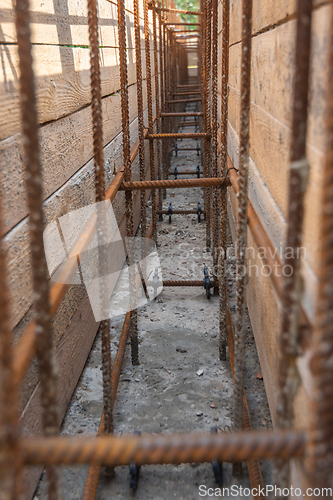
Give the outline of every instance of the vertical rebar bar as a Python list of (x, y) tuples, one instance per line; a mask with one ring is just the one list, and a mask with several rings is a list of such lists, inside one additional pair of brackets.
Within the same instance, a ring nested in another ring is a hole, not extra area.
[[(138, 124), (139, 148), (139, 158), (140, 178), (141, 182), (145, 180), (145, 156), (144, 133), (143, 103), (143, 94), (142, 71), (141, 42), (140, 23), (139, 0), (134, 0), (134, 18), (135, 40), (136, 67), (137, 87)], [(141, 237), (145, 239), (146, 233), (146, 192), (140, 192), (140, 213), (141, 233)]]
[[(309, 440), (306, 463), (308, 476), (312, 487), (323, 488), (331, 486), (333, 463), (333, 396), (332, 391), (333, 369), (332, 363), (333, 355), (333, 263), (332, 253), (333, 237), (333, 28), (333, 4), (331, 10), (331, 30), (329, 44), (328, 71), (326, 105), (326, 129), (327, 135), (326, 152), (324, 162), (321, 209), (320, 230), (319, 240), (321, 244), (320, 255), (318, 261), (320, 267), (319, 274), (319, 286), (315, 326), (310, 350), (312, 354), (310, 362), (310, 369), (313, 377), (312, 394), (312, 406), (310, 410), (310, 420), (308, 430)], [(323, 494), (318, 498), (323, 499)]]
[[(221, 175), (226, 175), (227, 171), (228, 141), (227, 143), (228, 136), (227, 132), (228, 124), (228, 85), (229, 63), (229, 0), (224, 0), (222, 6), (222, 12), (223, 16), (222, 25), (222, 64), (221, 87), (221, 150), (220, 161)], [(220, 308), (219, 313), (219, 352), (220, 360), (226, 360), (226, 315), (227, 293), (226, 281), (227, 239), (227, 189), (223, 187), (220, 191), (220, 234), (221, 254), (219, 258), (224, 260), (220, 263), (219, 282), (219, 304)]]
[[(236, 307), (235, 340), (234, 411), (234, 429), (239, 431), (242, 427), (242, 417), (243, 407), (242, 403), (244, 379), (244, 367), (245, 341), (246, 331), (245, 324), (246, 290), (247, 272), (246, 268), (247, 262), (246, 256), (247, 248), (247, 215), (248, 193), (249, 147), (250, 103), (251, 48), (252, 22), (252, 0), (243, 0), (242, 7), (242, 41), (241, 64), (241, 95), (240, 128), (239, 170), (238, 177), (239, 186), (238, 207), (237, 238), (237, 249), (236, 292)], [(238, 475), (241, 471), (241, 464), (234, 464), (234, 472)]]
[[(131, 177), (130, 139), (129, 118), (128, 78), (127, 64), (126, 43), (126, 33), (125, 10), (124, 0), (118, 0), (118, 27), (119, 49), (120, 74), (121, 92), (122, 125), (123, 139), (123, 156), (125, 176), (125, 181), (130, 183)], [(129, 266), (129, 275), (131, 319), (130, 335), (131, 339), (131, 356), (133, 365), (139, 365), (138, 348), (137, 313), (137, 308), (135, 302), (135, 277), (134, 254), (134, 245), (130, 244), (127, 246)], [(133, 200), (131, 192), (125, 193), (126, 211), (126, 232), (127, 238), (134, 238), (133, 210)]]
[[(283, 277), (282, 322), (279, 343), (280, 348), (278, 389), (277, 396), (277, 425), (283, 429), (288, 428), (292, 425), (294, 400), (299, 384), (299, 376), (296, 364), (298, 350), (299, 312), (303, 288), (299, 250), (301, 246), (304, 212), (304, 197), (308, 180), (309, 166), (306, 156), (306, 141), (308, 106), (308, 96), (311, 36), (312, 0), (298, 0), (297, 7), (297, 23), (295, 68), (294, 99), (292, 121), (289, 185), (288, 218), (286, 245), (290, 251), (286, 254), (284, 264), (292, 271)], [(284, 488), (289, 486), (290, 467), (288, 461), (276, 460), (276, 479), (279, 487)]]
[[(37, 340), (36, 349), (37, 354), (41, 387), (42, 422), (44, 434), (48, 436), (57, 434), (59, 425), (57, 411), (55, 366), (54, 362), (49, 297), (48, 271), (44, 252), (43, 237), (44, 223), (42, 205), (43, 201), (41, 168), (39, 156), (38, 131), (34, 77), (32, 65), (30, 21), (29, 10), (29, 0), (16, 0), (16, 23), (18, 50), (20, 65), (20, 80), (22, 129), (24, 141), (27, 197), (29, 214), (30, 238), (30, 246), (32, 270)], [(47, 471), (49, 499), (54, 500), (58, 498), (59, 491), (56, 471), (54, 467), (48, 467)]]
[[(156, 118), (156, 133), (160, 133), (160, 106), (161, 98), (160, 94), (159, 73), (159, 64), (157, 42), (157, 22), (156, 24), (157, 17), (157, 13), (154, 7), (152, 11), (153, 17), (153, 48), (154, 56), (155, 90)], [(161, 145), (160, 140), (156, 140), (156, 154), (157, 160), (158, 178), (162, 180), (161, 159)], [(160, 188), (159, 193), (159, 209), (162, 210), (162, 191)], [(160, 213), (160, 220), (164, 219)]]
[[(151, 60), (150, 53), (150, 36), (148, 10), (148, 0), (144, 0), (144, 21), (145, 43), (146, 71), (147, 94), (148, 104), (148, 126), (149, 134), (153, 134), (153, 117), (152, 94)], [(156, 192), (153, 188), (151, 192), (152, 210), (153, 230), (152, 237), (156, 245), (157, 243), (157, 221), (156, 198)], [(150, 161), (150, 174), (151, 180), (155, 180), (155, 163), (154, 146), (153, 141), (149, 141)]]
[[(203, 67), (203, 93), (202, 98), (204, 118), (204, 126), (206, 134), (210, 132), (209, 100), (209, 65), (210, 65), (208, 36), (208, 25), (210, 25), (211, 20), (208, 7), (209, 3), (209, 0), (203, 0), (202, 30), (203, 42), (203, 56), (204, 60)], [(210, 221), (211, 215), (210, 192), (210, 188), (204, 188), (205, 206), (206, 230), (206, 247), (208, 250), (211, 246), (211, 226)], [(210, 140), (207, 138), (204, 139), (204, 160), (203, 165), (204, 177), (210, 177)]]
[[(218, 73), (218, 60), (217, 62), (218, 53), (218, 0), (211, 0), (212, 6), (212, 41), (211, 45), (212, 49), (211, 88), (211, 97), (212, 101), (211, 112), (212, 116), (211, 135), (212, 161), (212, 176), (217, 178), (218, 172), (217, 134), (218, 130), (217, 113), (217, 95)], [(214, 269), (213, 273), (216, 278), (218, 271), (217, 269), (218, 265), (219, 239), (218, 217), (219, 211), (219, 191), (216, 187), (212, 189), (213, 193), (212, 201), (213, 209), (213, 269)], [(218, 287), (214, 287), (214, 295), (218, 292)]]
[[(102, 202), (105, 198), (104, 163), (103, 141), (102, 118), (101, 86), (100, 77), (98, 31), (97, 0), (88, 0), (88, 21), (90, 53), (91, 90), (92, 102), (91, 100), (94, 155), (95, 180), (96, 202)], [(110, 319), (103, 319), (100, 324), (100, 332), (102, 344), (102, 367), (103, 389), (103, 401), (105, 420), (104, 430), (105, 434), (109, 434), (113, 433), (112, 393), (112, 384), (111, 380), (112, 368), (111, 352), (110, 329)], [(99, 214), (99, 218), (97, 230), (99, 249), (103, 247), (105, 236), (105, 222), (103, 214)], [(101, 311), (107, 310), (106, 299), (107, 295), (103, 278), (100, 281), (100, 295)], [(105, 276), (105, 260), (100, 250), (98, 255), (100, 274), (101, 278)], [(108, 470), (111, 475), (113, 470)]]

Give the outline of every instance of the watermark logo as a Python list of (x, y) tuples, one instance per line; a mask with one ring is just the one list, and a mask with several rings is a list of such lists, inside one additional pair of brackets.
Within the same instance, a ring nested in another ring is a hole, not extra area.
[(47, 226), (44, 232), (44, 247), (49, 273), (52, 280), (61, 284), (71, 284), (78, 285), (83, 284), (86, 288), (96, 321), (102, 320), (121, 315), (146, 304), (149, 300), (153, 300), (163, 290), (162, 271), (160, 261), (155, 243), (151, 239), (136, 237), (122, 239), (111, 202), (107, 200), (72, 211), (56, 220)]

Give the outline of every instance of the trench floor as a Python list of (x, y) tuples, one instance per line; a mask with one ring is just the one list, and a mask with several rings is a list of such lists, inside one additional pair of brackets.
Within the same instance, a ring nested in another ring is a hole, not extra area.
[[(161, 433), (210, 431), (211, 427), (217, 426), (220, 432), (227, 432), (232, 426), (233, 384), (228, 353), (226, 362), (220, 362), (218, 356), (218, 316), (219, 300), (216, 295), (207, 300), (204, 288), (164, 288), (160, 296), (140, 309), (138, 316), (140, 366), (132, 367), (130, 360), (130, 346), (127, 347), (114, 410), (115, 434), (132, 433), (139, 430), (143, 433)], [(112, 481), (101, 473), (96, 496), (97, 500), (115, 499), (160, 500), (195, 500), (203, 498), (209, 488), (216, 488), (211, 464), (181, 464), (171, 465), (142, 466), (139, 483), (135, 494), (130, 488), (129, 467), (117, 467)], [(158, 250), (163, 270), (163, 279), (203, 279), (203, 266), (212, 269), (212, 254), (205, 251), (205, 221), (198, 222), (196, 215), (173, 215), (171, 225), (165, 215), (163, 222), (158, 222)], [(98, 334), (62, 426), (62, 434), (97, 434), (102, 408), (101, 342)], [(261, 371), (250, 322), (247, 316), (247, 333), (245, 367), (245, 385), (253, 428), (268, 428), (272, 425), (263, 381), (257, 377)], [(60, 468), (64, 500), (82, 499), (88, 467)], [(203, 205), (203, 190), (199, 188), (169, 190), (162, 206), (166, 210), (171, 200), (174, 209), (195, 208), (199, 199)], [(242, 478), (232, 477), (232, 464), (223, 463), (224, 478), (225, 498), (240, 498), (239, 487), (250, 487), (246, 462)], [(230, 310), (234, 317), (235, 308), (235, 257), (230, 236), (228, 240), (228, 289)], [(195, 152), (181, 152), (171, 160), (171, 171), (176, 164), (182, 170), (194, 170), (200, 159)], [(114, 359), (124, 317), (118, 317), (111, 320), (112, 354)], [(46, 482), (44, 473), (35, 495), (36, 500), (46, 500)], [(271, 464), (265, 461), (262, 465), (263, 478), (266, 484), (271, 482)], [(178, 147), (196, 147), (196, 140), (178, 140)]]

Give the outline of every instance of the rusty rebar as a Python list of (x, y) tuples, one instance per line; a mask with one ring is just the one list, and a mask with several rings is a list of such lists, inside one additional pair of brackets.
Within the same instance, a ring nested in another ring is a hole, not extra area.
[[(220, 192), (220, 244), (221, 246), (219, 260), (219, 275), (218, 277), (220, 286), (219, 293), (219, 350), (220, 360), (226, 360), (226, 307), (227, 297), (226, 274), (227, 242), (227, 190), (221, 187)], [(227, 156), (228, 146), (227, 142), (228, 112), (228, 83), (229, 61), (229, 0), (224, 0), (222, 6), (222, 67), (221, 90), (221, 139), (220, 166), (221, 174), (225, 175), (227, 171)], [(216, 131), (217, 140), (218, 135)]]
[[(42, 423), (44, 435), (51, 436), (58, 433), (58, 424), (56, 393), (56, 382), (53, 352), (49, 296), (48, 273), (44, 250), (43, 240), (44, 220), (42, 205), (43, 201), (41, 168), (39, 156), (38, 129), (34, 76), (32, 65), (30, 21), (28, 0), (17, 0), (15, 5), (17, 38), (20, 69), (20, 81), (21, 103), (22, 125), (24, 141), (27, 196), (29, 215), (30, 237), (30, 248), (33, 286), (35, 302), (35, 319), (37, 339), (36, 347), (41, 387)], [(57, 500), (59, 491), (56, 470), (52, 467), (47, 469), (48, 487), (48, 492), (50, 500)]]
[[(112, 371), (112, 409), (114, 406), (122, 367), (130, 328), (130, 312), (128, 312), (125, 317), (121, 335), (119, 339), (119, 344)], [(83, 496), (83, 500), (92, 500), (95, 498), (98, 481), (101, 469), (101, 465), (91, 465), (89, 471)], [(98, 432), (98, 436), (104, 434), (105, 420), (105, 414), (103, 410)]]
[[(298, 353), (299, 315), (303, 289), (299, 249), (302, 245), (302, 236), (304, 213), (304, 197), (308, 181), (309, 165), (306, 156), (306, 137), (307, 127), (311, 34), (312, 0), (299, 0), (297, 6), (297, 21), (295, 75), (291, 140), (289, 184), (288, 219), (286, 246), (290, 251), (286, 254), (284, 263), (291, 272), (285, 273), (283, 281), (282, 314), (282, 322), (279, 343), (280, 350), (279, 365), (279, 373), (277, 397), (277, 426), (282, 429), (290, 428), (292, 423), (294, 400), (300, 381), (296, 361)], [(282, 488), (288, 487), (290, 483), (290, 468), (289, 461), (285, 462), (277, 461), (277, 484)]]
[[(247, 216), (248, 194), (249, 146), (250, 102), (251, 47), (252, 25), (252, 0), (243, 0), (242, 9), (242, 42), (241, 65), (241, 101), (240, 124), (239, 169), (239, 175), (238, 179), (239, 185), (238, 208), (237, 235), (237, 262), (236, 285), (236, 306), (235, 339), (234, 414), (234, 428), (239, 431), (242, 427), (242, 420), (243, 408), (242, 399), (243, 395), (245, 342), (246, 333), (245, 322), (246, 295), (245, 297), (247, 274), (246, 266), (247, 236)], [(241, 464), (235, 464), (234, 471), (236, 474), (240, 473)]]
[(246, 431), (214, 434), (208, 433), (204, 434), (198, 433), (186, 434), (147, 436), (130, 436), (114, 437), (110, 436), (92, 437), (85, 437), (31, 438), (22, 439), (22, 452), (26, 464), (31, 465), (45, 464), (74, 465), (94, 463), (115, 466), (123, 466), (133, 462), (137, 464), (196, 463), (210, 462), (214, 460), (229, 462), (262, 459), (271, 459), (275, 457), (286, 459), (291, 457), (303, 458), (307, 441), (307, 435), (301, 431)]
[[(163, 287), (204, 287), (204, 283), (203, 280), (163, 280)], [(212, 287), (216, 286), (217, 282), (211, 281), (210, 287), (212, 288)], [(151, 285), (154, 283), (150, 282), (147, 284)]]
[[(204, 43), (203, 46), (203, 56), (204, 60), (203, 67), (203, 90), (202, 92), (203, 96), (204, 126), (205, 131), (208, 135), (210, 132), (210, 96), (209, 92), (210, 84), (210, 57), (211, 53), (210, 48), (210, 28), (211, 24), (210, 5), (210, 0), (203, 0), (203, 28), (202, 35)], [(206, 247), (211, 248), (211, 201), (210, 190), (208, 187), (204, 192), (206, 217)], [(204, 140), (204, 164), (203, 162), (204, 177), (210, 177), (211, 143), (208, 136)]]
[(119, 190), (134, 190), (149, 189), (170, 188), (172, 189), (177, 188), (198, 187), (202, 187), (230, 185), (230, 180), (227, 178), (200, 178), (192, 179), (162, 180), (139, 182), (141, 181), (127, 182), (123, 182)]
[(200, 12), (198, 11), (184, 10), (180, 9), (176, 9), (165, 7), (153, 7), (149, 6), (149, 8), (153, 8), (157, 10), (158, 11), (172, 13), (178, 14), (193, 15), (200, 15)]
[[(212, 177), (218, 177), (218, 159), (217, 136), (218, 127), (217, 116), (217, 95), (218, 73), (218, 0), (212, 0), (212, 48), (211, 87), (211, 98), (212, 102), (211, 113), (211, 119), (212, 123), (211, 130), (212, 171)], [(212, 201), (213, 209), (213, 275), (217, 276), (218, 271), (219, 241), (219, 228), (218, 224), (219, 204), (219, 191), (217, 187), (212, 189), (213, 193)], [(218, 291), (215, 289), (214, 293)]]
[(168, 117), (184, 117), (188, 116), (189, 117), (193, 117), (197, 116), (199, 117), (203, 115), (203, 113), (201, 112), (177, 112), (173, 113), (161, 113), (161, 117), (167, 118)]
[[(160, 95), (159, 72), (159, 61), (158, 57), (157, 36), (157, 16), (156, 9), (153, 9), (153, 44), (154, 62), (155, 84), (155, 102), (157, 118), (156, 125), (156, 133), (159, 134), (160, 132), (160, 101), (161, 103)], [(157, 140), (156, 145), (156, 156), (158, 168), (158, 179), (162, 180), (161, 153), (161, 141)], [(161, 209), (163, 201), (162, 198), (162, 192), (160, 189), (159, 196), (159, 209)], [(156, 236), (156, 242), (157, 240), (157, 234)]]
[(168, 104), (173, 104), (186, 103), (197, 102), (201, 102), (201, 97), (199, 98), (184, 99), (174, 100), (168, 100)]
[(164, 133), (156, 134), (150, 133), (147, 137), (147, 139), (151, 141), (155, 140), (164, 139), (196, 139), (205, 138), (210, 136), (211, 135), (203, 132), (198, 132), (200, 133)]
[[(123, 144), (123, 152), (125, 176), (125, 181), (130, 183), (131, 179), (130, 137), (129, 120), (128, 76), (127, 67), (126, 40), (126, 32), (125, 9), (124, 0), (118, 0), (118, 28), (119, 46), (120, 68), (121, 96), (122, 118)], [(133, 365), (139, 365), (138, 346), (137, 312), (135, 292), (134, 294), (135, 284), (134, 249), (131, 244), (128, 249), (129, 269), (130, 298), (131, 318), (131, 327), (130, 331), (131, 341), (131, 356)], [(126, 212), (126, 234), (128, 238), (134, 238), (133, 207), (133, 200), (131, 191), (125, 192)], [(150, 116), (148, 121), (152, 122), (152, 116)]]
[(333, 29), (333, 9), (331, 6), (331, 28), (329, 50), (326, 108), (326, 129), (327, 137), (322, 184), (322, 198), (320, 226), (320, 237), (321, 247), (318, 262), (320, 267), (319, 274), (319, 286), (317, 303), (316, 324), (312, 338), (310, 368), (313, 379), (312, 392), (312, 406), (310, 410), (309, 433), (309, 444), (307, 448), (307, 458), (306, 462), (307, 472), (314, 487), (325, 487), (330, 486), (331, 473), (333, 464), (333, 424), (332, 420), (333, 408), (333, 402), (331, 384), (333, 377), (331, 360), (333, 355), (333, 336), (332, 325), (333, 297), (332, 289), (333, 277), (332, 243), (333, 225)]
[[(142, 71), (141, 42), (140, 21), (139, 4), (139, 0), (134, 0), (134, 18), (135, 40), (136, 67), (137, 89), (138, 122), (139, 148), (139, 157), (140, 181), (144, 181), (146, 172), (145, 165), (145, 156), (144, 133), (143, 104), (143, 94)], [(140, 214), (141, 236), (143, 239), (146, 235), (146, 195), (143, 191), (140, 196)]]
[[(104, 166), (103, 146), (102, 123), (101, 89), (99, 59), (98, 29), (97, 8), (96, 0), (88, 0), (88, 20), (90, 51), (90, 60), (91, 82), (93, 139), (94, 153), (95, 179), (96, 203), (103, 201), (105, 197)], [(102, 340), (102, 367), (103, 389), (103, 404), (105, 415), (105, 433), (109, 434), (113, 432), (113, 420), (111, 400), (111, 373), (112, 369), (110, 335), (110, 323), (109, 319), (103, 319), (100, 324), (100, 332)], [(106, 226), (103, 214), (99, 219), (99, 223), (102, 227), (97, 227), (97, 232), (99, 248), (103, 245), (105, 236)], [(106, 299), (106, 290), (103, 280), (101, 280), (99, 292), (101, 304), (105, 305)], [(105, 275), (105, 260), (100, 251), (98, 256), (100, 277)], [(100, 308), (105, 311), (105, 307)]]
[[(144, 0), (144, 22), (145, 44), (146, 73), (147, 92), (148, 106), (148, 124), (149, 136), (153, 134), (153, 124), (152, 120), (153, 116), (152, 97), (152, 84), (151, 69), (150, 46), (150, 35), (148, 13), (148, 0)], [(156, 193), (154, 188), (151, 193), (152, 208), (153, 230), (153, 238), (156, 245), (157, 243), (157, 233), (156, 204)], [(149, 152), (150, 150), (150, 172), (151, 180), (154, 181), (156, 177), (155, 174), (155, 164), (154, 145), (152, 141), (150, 141)]]

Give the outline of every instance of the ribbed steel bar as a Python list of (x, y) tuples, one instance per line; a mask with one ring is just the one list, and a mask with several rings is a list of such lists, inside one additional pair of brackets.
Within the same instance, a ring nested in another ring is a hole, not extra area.
[[(262, 476), (260, 464), (258, 459), (249, 459), (247, 462), (251, 484), (252, 489), (256, 487), (257, 495), (252, 495), (256, 498), (265, 498), (265, 495), (261, 493), (259, 487), (263, 488), (264, 484)], [(235, 361), (234, 358), (234, 352), (235, 338), (232, 319), (228, 302), (228, 298), (226, 301), (226, 328), (227, 340), (229, 352), (229, 356), (232, 373), (234, 378)], [(249, 410), (245, 391), (243, 388), (243, 411), (242, 426), (245, 431), (251, 431), (252, 428)]]
[[(96, 202), (100, 202), (104, 200), (105, 196), (104, 170), (102, 123), (101, 88), (100, 77), (98, 32), (97, 7), (96, 0), (88, 0), (88, 20), (90, 51), (91, 91), (92, 101), (92, 117), (93, 133), (95, 180)], [(110, 324), (109, 319), (101, 320), (100, 327), (100, 331), (102, 342), (102, 366), (103, 388), (103, 404), (105, 416), (105, 433), (109, 434), (113, 432), (113, 419), (111, 399), (111, 375), (112, 367), (110, 337)], [(103, 214), (99, 223), (103, 226), (97, 228), (97, 232), (99, 247), (103, 244), (105, 236), (105, 222)], [(106, 292), (103, 281), (100, 286), (100, 301), (103, 310), (105, 310)], [(98, 257), (100, 273), (100, 277), (105, 275), (105, 260), (100, 252)]]
[(125, 182), (121, 185), (120, 190), (131, 190), (150, 189), (169, 188), (173, 189), (178, 188), (199, 187), (231, 185), (228, 178), (198, 178), (196, 179), (188, 179), (166, 180), (146, 181), (142, 182), (138, 181), (130, 182)]
[(210, 135), (203, 132), (198, 132), (200, 133), (169, 133), (153, 134), (149, 134), (147, 137), (148, 140), (165, 139), (198, 139), (203, 138), (210, 137)]
[[(171, 13), (179, 14), (192, 15), (200, 15), (200, 12), (198, 11), (184, 10), (180, 9), (176, 9), (165, 7), (152, 7), (158, 11), (166, 12)], [(150, 8), (152, 8), (151, 6)]]
[[(119, 344), (112, 371), (112, 408), (114, 407), (120, 376), (130, 329), (130, 312), (128, 312), (125, 317), (121, 335), (119, 340)], [(100, 465), (91, 465), (89, 471), (83, 496), (83, 500), (92, 500), (95, 498), (101, 467)], [(104, 412), (103, 412), (99, 426), (98, 435), (104, 434)]]
[[(160, 132), (160, 112), (161, 98), (160, 93), (159, 70), (158, 48), (157, 41), (157, 16), (156, 9), (153, 9), (153, 42), (154, 62), (155, 84), (155, 97), (157, 118), (156, 125), (156, 131), (158, 135)], [(161, 141), (158, 140), (156, 143), (156, 154), (158, 169), (158, 179), (162, 179), (161, 152)], [(159, 193), (159, 198), (160, 210), (162, 207), (162, 190)], [(157, 242), (157, 235), (156, 240)]]
[(326, 124), (327, 138), (323, 177), (323, 184), (320, 237), (321, 246), (320, 255), (318, 262), (320, 267), (319, 276), (319, 287), (315, 329), (312, 339), (310, 369), (313, 377), (312, 394), (313, 402), (310, 415), (308, 455), (306, 464), (308, 473), (313, 487), (328, 487), (333, 465), (333, 399), (331, 385), (333, 378), (332, 368), (333, 344), (333, 330), (332, 326), (333, 296), (332, 290), (333, 276), (332, 242), (333, 228), (333, 29), (333, 10), (331, 6), (331, 28), (329, 50), (326, 107)]
[[(145, 180), (145, 157), (144, 134), (143, 104), (143, 94), (142, 71), (141, 42), (140, 21), (139, 4), (139, 0), (134, 0), (134, 19), (135, 41), (136, 67), (137, 89), (138, 122), (139, 148), (139, 156), (140, 178), (141, 182)], [(143, 239), (146, 235), (146, 195), (142, 191), (140, 199), (140, 214), (141, 236)]]
[[(125, 9), (124, 0), (118, 0), (118, 28), (119, 46), (120, 68), (121, 92), (122, 118), (123, 144), (123, 152), (125, 176), (125, 181), (130, 183), (131, 179), (130, 137), (129, 120), (128, 79), (126, 45), (126, 32)], [(139, 365), (138, 346), (137, 315), (136, 298), (135, 293), (130, 293), (131, 322), (130, 334), (131, 338), (131, 356), (133, 365)], [(133, 200), (131, 192), (126, 192), (125, 196), (126, 208), (126, 234), (128, 238), (134, 237), (133, 208)], [(134, 250), (131, 244), (128, 250), (129, 268), (129, 274), (130, 290), (134, 292), (135, 286)], [(149, 116), (149, 122), (152, 123), (152, 116)]]
[[(179, 171), (178, 170), (177, 175), (197, 175), (197, 172), (195, 171), (190, 172), (184, 171)], [(174, 175), (174, 171), (173, 173), (172, 171), (167, 174), (169, 175)], [(201, 174), (202, 174), (201, 170), (200, 173)]]
[[(203, 280), (164, 280), (163, 283), (163, 287), (204, 287), (204, 283)], [(216, 286), (216, 282), (212, 281), (210, 286), (211, 288), (215, 286)]]
[[(217, 114), (217, 96), (218, 74), (218, 0), (212, 0), (212, 62), (211, 77), (212, 81), (211, 86), (212, 112), (211, 142), (212, 158), (212, 177), (218, 177), (218, 159), (217, 136), (218, 127)], [(212, 199), (213, 205), (213, 273), (216, 277), (218, 273), (219, 239), (219, 228), (218, 224), (219, 204), (219, 192), (218, 188), (213, 188), (213, 195)]]
[[(150, 34), (149, 30), (148, 7), (148, 0), (144, 0), (144, 21), (145, 43), (146, 72), (147, 91), (148, 101), (148, 124), (149, 136), (153, 134), (153, 123), (152, 90), (151, 64), (150, 51)], [(153, 230), (153, 238), (156, 244), (157, 242), (157, 234), (156, 205), (156, 193), (153, 189), (151, 193), (152, 208)], [(154, 145), (151, 140), (150, 145), (150, 170), (151, 180), (155, 181), (155, 164)]]
[(161, 113), (161, 117), (167, 118), (170, 117), (195, 117), (195, 116), (199, 117), (203, 115), (203, 113), (201, 112), (182, 112), (184, 113), (178, 112), (180, 113), (174, 112), (176, 113)]
[[(163, 65), (163, 45), (162, 22), (162, 16), (160, 11), (158, 11), (159, 38), (159, 64), (160, 98), (160, 107), (159, 112), (160, 126), (159, 131), (163, 133), (164, 131), (163, 124), (163, 120), (161, 117), (161, 113), (164, 109), (164, 85), (163, 70), (164, 72)], [(161, 147), (161, 153), (162, 155), (159, 166), (160, 175), (160, 179), (165, 179), (165, 173), (166, 169), (165, 165), (166, 159), (164, 153), (165, 146), (162, 142)], [(163, 201), (163, 194), (162, 190), (159, 194), (159, 209), (162, 209)]]
[[(229, 0), (223, 0), (222, 7), (222, 64), (221, 87), (221, 139), (220, 162), (221, 175), (225, 175), (227, 171), (228, 147), (227, 141), (228, 135), (228, 85), (229, 63), (229, 11), (230, 5)], [(222, 361), (226, 359), (226, 307), (227, 297), (226, 274), (227, 242), (227, 190), (221, 187), (220, 194), (220, 244), (221, 248), (219, 258), (219, 274), (218, 276), (220, 289), (219, 290), (219, 354)]]
[[(172, 213), (172, 215), (180, 215), (193, 214), (197, 214), (197, 210), (173, 210)], [(169, 213), (168, 210), (161, 210), (163, 211), (158, 211), (158, 214), (162, 213), (160, 214), (166, 215)], [(204, 211), (202, 211), (201, 214), (204, 214)]]
[[(18, 386), (14, 377), (13, 364), (13, 343), (12, 332), (10, 326), (10, 307), (5, 249), (3, 240), (0, 238), (0, 273), (1, 277), (0, 282), (0, 500), (10, 500), (16, 498), (21, 498), (17, 491), (17, 485), (22, 484), (22, 478), (20, 478), (20, 460), (18, 417), (18, 410), (17, 406), (18, 396)], [(2, 203), (0, 199), (0, 234), (3, 234)]]
[(183, 99), (173, 100), (169, 100), (168, 103), (169, 104), (189, 103), (194, 102), (199, 102), (201, 101), (201, 97), (199, 98)]
[(174, 96), (178, 96), (195, 95), (200, 95), (200, 91), (190, 91), (190, 90), (186, 92), (173, 92), (172, 95)]
[[(239, 174), (238, 181), (239, 185), (238, 208), (237, 234), (236, 277), (236, 307), (235, 340), (234, 411), (234, 428), (239, 431), (242, 427), (242, 421), (243, 407), (242, 400), (243, 396), (244, 376), (245, 336), (246, 336), (245, 319), (245, 309), (246, 272), (247, 232), (248, 181), (249, 159), (249, 129), (250, 107), (250, 90), (251, 56), (252, 16), (252, 0), (243, 0), (242, 7), (242, 41), (241, 64), (241, 96), (240, 129), (239, 170)], [(234, 464), (234, 473), (239, 474), (241, 470), (241, 464)]]
[(178, 25), (185, 26), (196, 26), (200, 25), (200, 22), (195, 23), (179, 22), (166, 22), (165, 25), (168, 26), (174, 26)]
[[(20, 70), (21, 109), (25, 156), (26, 184), (29, 215), (30, 237), (30, 248), (34, 296), (35, 300), (35, 320), (37, 341), (36, 346), (41, 387), (42, 423), (44, 435), (54, 436), (58, 431), (55, 370), (54, 365), (49, 297), (48, 274), (43, 242), (44, 221), (42, 206), (43, 199), (41, 166), (39, 156), (38, 129), (34, 77), (32, 65), (30, 21), (28, 0), (17, 0), (15, 5), (17, 38)], [(48, 493), (51, 500), (57, 499), (59, 491), (56, 470), (52, 467), (47, 469), (48, 487)]]
[[(280, 346), (279, 375), (277, 397), (277, 423), (279, 428), (283, 429), (290, 428), (292, 424), (294, 400), (300, 381), (296, 361), (298, 353), (299, 315), (303, 289), (301, 271), (301, 264), (298, 250), (302, 245), (302, 236), (304, 212), (304, 197), (308, 181), (309, 165), (306, 156), (306, 138), (307, 126), (311, 36), (312, 0), (298, 0), (297, 7), (297, 22), (295, 68), (295, 76), (293, 104), (289, 181), (288, 224), (286, 242), (286, 247), (291, 250), (285, 255), (284, 263), (292, 272), (285, 274), (283, 281), (282, 314), (282, 322), (279, 342)], [(290, 469), (289, 462), (276, 461), (277, 473), (277, 484), (283, 488), (290, 485)]]
[[(204, 128), (206, 133), (210, 133), (210, 98), (209, 91), (210, 69), (210, 26), (211, 22), (210, 9), (210, 0), (203, 0), (203, 12), (204, 10), (203, 20), (204, 20), (202, 29), (203, 45), (203, 56), (204, 60), (203, 65), (203, 100), (204, 122)], [(210, 189), (207, 188), (204, 195), (205, 199), (206, 223), (206, 247), (211, 248), (211, 202)], [(210, 177), (210, 153), (211, 143), (208, 137), (204, 141), (204, 164), (203, 162), (204, 177)]]
[(280, 458), (287, 459), (291, 457), (300, 458), (304, 456), (307, 439), (306, 434), (301, 431), (249, 431), (245, 432), (219, 433), (214, 435), (210, 433), (202, 434), (198, 433), (171, 435), (115, 437), (108, 436), (94, 437), (70, 437), (22, 439), (22, 450), (25, 461), (27, 465), (50, 464), (68, 465), (97, 463), (114, 466), (123, 466), (133, 462), (137, 464), (196, 463), (209, 462), (213, 460), (233, 462), (247, 460)]

